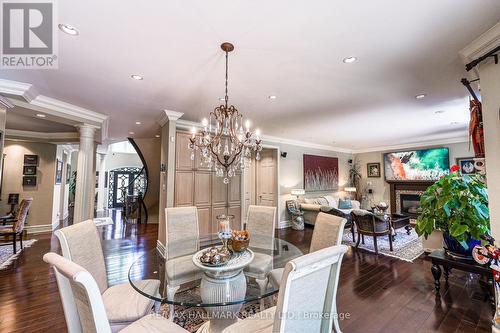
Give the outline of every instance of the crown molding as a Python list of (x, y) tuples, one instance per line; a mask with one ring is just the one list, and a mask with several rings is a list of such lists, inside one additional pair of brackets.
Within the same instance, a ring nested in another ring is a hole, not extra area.
[(5, 135), (6, 139), (21, 139), (33, 141), (45, 142), (50, 141), (54, 141), (79, 142), (79, 134), (76, 132), (65, 132), (49, 133), (43, 132), (25, 131), (21, 130), (5, 129)]
[(468, 63), (487, 53), (488, 52), (499, 45), (500, 45), (500, 21), (497, 24), (488, 30), (473, 41), (459, 52), (460, 55), (464, 62), (464, 63)]
[(29, 103), (36, 98), (39, 94), (33, 85), (27, 83), (15, 81), (10, 80), (0, 79), (0, 93), (3, 94), (12, 95), (22, 97), (25, 101)]
[(157, 121), (157, 123), (162, 127), (169, 121), (176, 121), (184, 115), (184, 113), (166, 109), (164, 110), (163, 111), (161, 116)]
[(14, 104), (7, 98), (1, 95), (0, 96), (0, 106), (1, 106), (6, 109), (9, 109), (14, 107)]
[(395, 145), (389, 145), (372, 147), (364, 149), (358, 149), (353, 151), (354, 154), (358, 154), (372, 152), (379, 152), (399, 150), (410, 148), (417, 148), (429, 146), (441, 145), (459, 143), (468, 142), (468, 136), (457, 136), (457, 137), (429, 140), (423, 140), (416, 142), (407, 143)]

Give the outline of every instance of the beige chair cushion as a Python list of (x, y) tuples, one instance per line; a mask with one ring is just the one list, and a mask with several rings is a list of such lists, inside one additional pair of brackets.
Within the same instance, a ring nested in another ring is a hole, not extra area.
[(273, 332), (273, 326), (276, 309), (276, 307), (272, 307), (260, 312), (255, 314), (247, 318), (236, 323), (231, 325), (222, 331), (222, 333), (264, 333)]
[[(112, 326), (130, 323), (148, 314), (153, 306), (154, 301), (142, 295), (138, 292), (128, 283), (123, 283), (125, 284), (116, 285), (109, 288), (102, 294), (102, 297), (106, 312), (109, 321)], [(160, 284), (159, 280), (148, 279), (134, 282), (135, 285), (145, 292), (153, 294), (158, 290)]]
[(148, 315), (136, 321), (119, 332), (124, 333), (156, 333), (154, 332), (163, 333), (167, 332), (170, 333), (185, 333), (189, 332), (178, 325), (167, 319), (161, 316), (157, 315)]
[(194, 265), (192, 259), (192, 255), (189, 255), (167, 260), (166, 265), (167, 283), (171, 285), (177, 285), (177, 280), (179, 284), (188, 281), (196, 279), (202, 272), (199, 268)]

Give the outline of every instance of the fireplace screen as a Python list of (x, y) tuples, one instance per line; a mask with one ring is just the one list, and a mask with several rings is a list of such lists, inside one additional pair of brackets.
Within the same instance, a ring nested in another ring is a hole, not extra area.
[(420, 206), (420, 195), (416, 194), (400, 194), (400, 207), (401, 213), (407, 215), (414, 216), (418, 215), (418, 209)]

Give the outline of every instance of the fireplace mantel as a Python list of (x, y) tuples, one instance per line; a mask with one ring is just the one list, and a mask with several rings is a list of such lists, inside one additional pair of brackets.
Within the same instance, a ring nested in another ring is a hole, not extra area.
[(396, 191), (424, 191), (430, 186), (436, 182), (434, 181), (387, 181), (390, 186), (390, 203), (391, 213), (397, 213), (396, 209)]

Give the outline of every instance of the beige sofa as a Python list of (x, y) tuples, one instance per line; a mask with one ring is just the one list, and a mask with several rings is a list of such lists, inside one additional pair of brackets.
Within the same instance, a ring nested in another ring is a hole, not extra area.
[(304, 221), (309, 224), (314, 225), (319, 212), (325, 212), (327, 213), (333, 209), (335, 209), (349, 216), (349, 215), (353, 209), (360, 209), (360, 202), (355, 200), (351, 200), (352, 205), (351, 209), (338, 209), (339, 198), (327, 195), (315, 198), (302, 198), (299, 200), (301, 209), (304, 214)]

